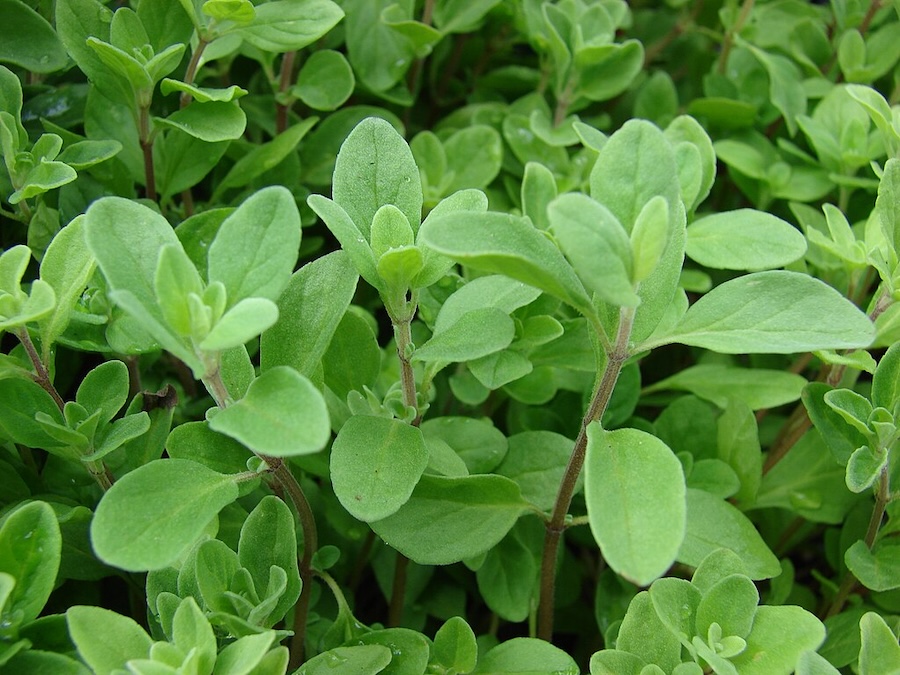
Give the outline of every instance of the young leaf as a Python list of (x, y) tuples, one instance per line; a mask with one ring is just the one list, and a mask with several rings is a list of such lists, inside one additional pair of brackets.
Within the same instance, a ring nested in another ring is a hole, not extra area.
[(696, 220), (687, 227), (686, 255), (703, 266), (716, 269), (759, 271), (783, 267), (801, 258), (806, 252), (806, 240), (802, 233), (790, 224), (769, 213), (750, 209), (741, 209), (734, 211), (717, 213)]
[(351, 418), (344, 424), (333, 443), (330, 462), (331, 476), (335, 494), (351, 515), (366, 522), (382, 519), (394, 513), (408, 500), (428, 463), (428, 453), (421, 431), (398, 420), (359, 415)]
[(892, 412), (897, 411), (900, 406), (900, 344), (893, 344), (881, 358), (875, 371), (872, 381), (872, 402), (875, 407), (883, 407)]
[(696, 635), (706, 636), (713, 622), (719, 624), (723, 636), (735, 636), (746, 638), (751, 630), (756, 609), (759, 602), (759, 594), (752, 580), (747, 576), (740, 574), (733, 574), (722, 579), (703, 592), (702, 598), (697, 608), (695, 628)]
[(752, 629), (746, 640), (746, 650), (730, 659), (741, 675), (767, 675), (778, 672), (790, 672), (803, 652), (817, 650), (825, 639), (825, 629), (822, 623), (812, 614), (797, 606), (769, 606), (763, 605), (757, 608)]
[(680, 662), (681, 642), (675, 634), (668, 631), (653, 606), (653, 602), (648, 591), (641, 591), (631, 600), (616, 639), (616, 649), (633, 654), (647, 663), (657, 664), (668, 671)]
[(477, 650), (476, 639), (473, 631), (463, 618), (457, 616), (449, 619), (439, 628), (435, 634), (433, 646), (433, 660), (445, 668), (455, 670), (461, 673), (467, 673), (474, 669), (477, 659)]
[(636, 306), (640, 301), (634, 291), (632, 279), (633, 269), (631, 244), (622, 225), (608, 209), (585, 195), (570, 193), (558, 197), (547, 206), (550, 230), (587, 289), (593, 292), (604, 301), (616, 306)]
[(171, 564), (187, 551), (222, 508), (236, 499), (239, 489), (231, 477), (217, 473), (195, 462), (177, 459), (167, 459), (152, 462), (125, 475), (107, 491), (97, 508), (91, 527), (91, 539), (98, 557), (108, 564), (130, 571), (143, 571), (162, 568)]
[(173, 617), (172, 630), (172, 643), (186, 655), (195, 649), (197, 667), (200, 672), (210, 672), (216, 660), (217, 648), (216, 639), (211, 624), (193, 597), (188, 596), (182, 600)]
[(287, 585), (284, 592), (265, 620), (267, 625), (273, 625), (284, 617), (287, 612), (296, 602), (301, 590), (301, 582), (297, 561), (297, 536), (294, 516), (283, 500), (269, 494), (261, 500), (246, 519), (241, 529), (238, 548), (239, 564), (250, 572), (257, 593), (261, 598), (265, 596), (270, 577), (270, 569), (274, 566), (286, 571)]
[(446, 565), (483, 553), (498, 543), (512, 527), (520, 515), (527, 507), (515, 483), (501, 476), (485, 475), (451, 478), (423, 475), (408, 501), (394, 514), (384, 519), (371, 523), (372, 529), (390, 545), (416, 562), (427, 565)]
[(274, 302), (265, 298), (249, 297), (241, 300), (227, 311), (198, 345), (200, 349), (211, 352), (219, 352), (241, 346), (273, 325), (278, 319), (278, 309)]
[(385, 204), (393, 204), (405, 215), (414, 232), (419, 229), (423, 199), (419, 171), (408, 145), (391, 124), (379, 118), (372, 117), (364, 120), (353, 130), (344, 142), (338, 155), (333, 178), (333, 199), (348, 214), (358, 230), (368, 239), (371, 225), (376, 212)]
[(277, 366), (266, 371), (252, 382), (245, 396), (234, 404), (218, 412), (210, 421), (210, 428), (236, 439), (257, 453), (277, 457), (282, 457), (314, 453), (322, 449), (330, 437), (330, 426), (328, 412), (322, 395), (309, 380), (288, 366)]
[(277, 301), (289, 281), (298, 257), (301, 233), (300, 217), (293, 196), (285, 187), (275, 186), (257, 191), (223, 222), (209, 250), (208, 276), (210, 282), (220, 281), (226, 287), (228, 307), (232, 307), (245, 298), (256, 297)]
[(622, 429), (610, 432), (604, 431), (598, 422), (588, 427), (588, 446), (585, 464), (585, 492), (591, 529), (609, 565), (619, 574), (639, 585), (647, 585), (666, 571), (674, 561), (684, 538), (686, 512), (684, 479), (681, 464), (669, 448), (660, 439), (635, 429)]
[(40, 266), (40, 278), (50, 285), (56, 295), (56, 303), (51, 313), (40, 320), (39, 324), (44, 362), (48, 361), (50, 349), (69, 324), (74, 305), (83, 292), (96, 266), (96, 262), (85, 241), (84, 234), (85, 221), (83, 215), (74, 219), (55, 236), (48, 247)]
[(887, 591), (900, 587), (900, 547), (889, 538), (877, 542), (872, 550), (862, 541), (857, 541), (846, 550), (844, 560), (848, 568), (866, 588), (876, 591)]
[(874, 327), (866, 315), (834, 289), (817, 279), (804, 274), (785, 271), (768, 271), (745, 275), (724, 283), (709, 292), (688, 309), (687, 313), (671, 334), (641, 345), (640, 350), (674, 342), (701, 347), (722, 353), (794, 353), (823, 349), (868, 347), (874, 338)]

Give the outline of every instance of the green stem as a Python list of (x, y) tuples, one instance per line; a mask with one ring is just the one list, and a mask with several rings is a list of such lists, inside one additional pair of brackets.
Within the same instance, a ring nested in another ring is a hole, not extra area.
[(556, 567), (557, 553), (576, 485), (585, 461), (588, 425), (601, 419), (609, 403), (619, 375), (630, 354), (628, 345), (635, 314), (635, 308), (621, 308), (618, 332), (612, 351), (608, 352), (606, 366), (589, 407), (584, 417), (559, 489), (552, 514), (546, 526), (540, 581), (540, 604), (538, 614), (538, 637), (548, 641), (552, 641)]
[(733, 27), (726, 32), (722, 45), (717, 66), (717, 70), (719, 74), (724, 74), (727, 66), (727, 62), (734, 44), (734, 38), (743, 28), (755, 4), (755, 0), (744, 0), (738, 17)]
[(145, 176), (145, 190), (147, 199), (155, 202), (157, 198), (154, 164), (153, 159), (153, 142), (150, 127), (150, 123), (149, 106), (141, 106), (139, 112), (139, 142), (143, 153)]

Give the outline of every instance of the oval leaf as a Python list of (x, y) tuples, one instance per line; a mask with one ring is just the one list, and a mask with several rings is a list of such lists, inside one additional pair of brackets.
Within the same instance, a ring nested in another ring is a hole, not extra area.
[[(867, 347), (875, 337), (874, 325), (856, 306), (831, 287), (819, 280), (805, 274), (777, 270), (750, 274), (726, 282), (712, 290), (691, 306), (672, 334), (653, 342), (653, 347), (674, 342), (701, 347), (722, 353), (797, 353), (822, 349), (834, 349)], [(652, 345), (644, 344), (639, 349), (647, 349)]]
[(314, 453), (322, 449), (330, 437), (330, 424), (325, 402), (321, 394), (308, 379), (287, 366), (279, 366), (267, 371), (251, 383), (244, 398), (223, 410), (210, 419), (210, 428), (236, 439), (257, 453), (277, 457), (282, 457)]
[(686, 517), (685, 482), (681, 464), (669, 447), (659, 439), (645, 432), (634, 429), (622, 429), (606, 433), (597, 422), (588, 427), (588, 443), (585, 470), (585, 492), (591, 529), (610, 567), (621, 575), (639, 585), (646, 585), (664, 573), (674, 561), (684, 538)]
[(91, 525), (91, 538), (96, 555), (106, 563), (128, 571), (146, 571), (166, 567), (183, 555), (203, 532), (209, 522), (225, 506), (238, 497), (238, 488), (232, 477), (218, 473), (190, 460), (166, 459), (151, 462), (127, 474), (113, 485), (100, 502)]
[(408, 500), (427, 465), (429, 455), (421, 430), (397, 420), (370, 416), (357, 416), (349, 419), (341, 429), (333, 443), (330, 464), (332, 481), (335, 493), (342, 504), (354, 517), (367, 522), (384, 518), (394, 513)]
[(686, 255), (701, 265), (716, 269), (744, 270), (757, 271), (782, 267), (801, 258), (806, 252), (806, 239), (800, 231), (785, 221), (769, 213), (752, 209), (741, 209), (733, 211), (718, 213), (699, 219), (687, 227)]
[(485, 475), (451, 478), (424, 475), (421, 479), (409, 499), (395, 514), (371, 524), (374, 531), (391, 546), (416, 562), (425, 565), (446, 565), (480, 554), (495, 546), (514, 525), (519, 516), (527, 507), (516, 484), (507, 478), (494, 475)]

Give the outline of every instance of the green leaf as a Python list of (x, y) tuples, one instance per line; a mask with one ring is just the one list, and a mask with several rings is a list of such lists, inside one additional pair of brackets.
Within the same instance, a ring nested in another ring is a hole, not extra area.
[(519, 622), (526, 620), (532, 608), (532, 601), (535, 594), (539, 569), (534, 553), (516, 536), (514, 529), (486, 554), (484, 561), (476, 572), (476, 579), (481, 596), (490, 609), (506, 621)]
[(750, 406), (740, 399), (730, 398), (723, 413), (719, 418), (717, 425), (717, 438), (718, 458), (728, 464), (734, 471), (740, 481), (740, 488), (734, 496), (739, 503), (752, 503), (755, 499), (760, 486), (762, 474), (762, 456), (757, 421)]
[(425, 244), (440, 253), (476, 269), (505, 275), (540, 289), (562, 300), (587, 315), (594, 313), (591, 303), (575, 272), (552, 242), (526, 219), (500, 213), (481, 213), (449, 214), (428, 220), (423, 226), (420, 235)]
[(802, 233), (790, 224), (772, 214), (751, 209), (739, 209), (735, 211), (718, 213), (698, 219), (687, 227), (686, 255), (694, 261), (709, 268), (757, 271), (783, 267), (803, 257), (807, 247), (806, 240)]
[(513, 319), (506, 313), (494, 307), (486, 307), (481, 309), (475, 309), (463, 315), (450, 326), (436, 332), (433, 336), (414, 352), (413, 361), (461, 362), (476, 359), (508, 347), (516, 334)]
[(274, 566), (285, 570), (287, 578), (287, 587), (275, 606), (266, 618), (266, 625), (272, 625), (281, 620), (296, 603), (301, 591), (301, 581), (297, 560), (297, 541), (295, 519), (290, 509), (283, 500), (269, 494), (261, 500), (246, 519), (241, 529), (238, 551), (240, 565), (249, 571), (253, 579), (257, 594), (262, 598), (265, 596), (270, 577), (270, 569)]
[(309, 205), (323, 221), (341, 245), (342, 250), (350, 257), (357, 272), (371, 285), (377, 289), (382, 290), (384, 285), (376, 269), (376, 259), (368, 242), (363, 233), (339, 204), (320, 195), (311, 195), (307, 201)]
[(261, 663), (274, 642), (275, 636), (275, 631), (267, 631), (256, 634), (246, 635), (226, 646), (219, 654), (216, 660), (214, 675), (237, 675), (241, 673), (253, 673), (257, 665)]
[(66, 164), (58, 161), (49, 161), (42, 158), (25, 176), (21, 187), (10, 195), (8, 199), (10, 204), (17, 204), (24, 200), (29, 199), (74, 181), (77, 177), (76, 171)]
[(864, 445), (856, 449), (849, 458), (846, 470), (846, 483), (851, 492), (860, 493), (872, 486), (884, 470), (888, 462), (888, 452), (884, 450), (879, 451), (873, 450), (869, 447)]
[(382, 519), (394, 513), (408, 500), (428, 463), (428, 453), (421, 431), (399, 420), (360, 415), (351, 418), (344, 424), (333, 443), (330, 462), (331, 476), (335, 493), (343, 506), (356, 518), (368, 522)]
[(87, 247), (84, 237), (84, 217), (78, 217), (72, 221), (58, 233), (51, 242), (41, 262), (40, 276), (52, 289), (56, 297), (56, 303), (52, 312), (39, 321), (39, 327), (45, 363), (51, 345), (62, 335), (70, 321), (70, 316), (77, 300), (83, 292), (96, 266), (96, 261)]
[(209, 282), (220, 281), (226, 288), (229, 308), (246, 298), (252, 297), (267, 298), (275, 303), (288, 284), (297, 260), (301, 235), (299, 214), (293, 195), (283, 186), (274, 186), (259, 190), (241, 204), (222, 224), (209, 250)]
[(419, 229), (423, 199), (419, 171), (408, 145), (391, 124), (380, 118), (370, 117), (359, 123), (345, 140), (337, 157), (333, 180), (333, 199), (348, 214), (358, 230), (368, 239), (372, 222), (377, 211), (386, 204), (393, 204), (405, 215), (414, 233)]
[(352, 68), (346, 58), (341, 52), (326, 49), (313, 52), (304, 63), (298, 75), (296, 84), (290, 92), (311, 108), (324, 111), (336, 110), (346, 101), (353, 92), (355, 85), (355, 79)]
[(753, 410), (777, 407), (797, 400), (808, 382), (802, 376), (782, 371), (759, 368), (753, 369), (711, 364), (703, 364), (686, 368), (671, 376), (644, 388), (644, 394), (670, 390), (685, 391), (712, 402), (721, 408), (725, 408), (732, 397), (745, 403)]
[(667, 629), (655, 610), (649, 592), (643, 590), (632, 599), (618, 632), (616, 640), (616, 649), (633, 654), (645, 662), (656, 664), (668, 671), (680, 661), (681, 644), (679, 638)]
[(677, 637), (684, 646), (690, 644), (690, 639), (695, 633), (695, 619), (697, 610), (703, 596), (697, 587), (687, 580), (670, 577), (666, 577), (657, 580), (649, 587), (649, 595), (656, 615), (668, 631)]
[(872, 379), (872, 404), (877, 407), (883, 407), (895, 414), (900, 408), (900, 344), (893, 344), (881, 358)]
[(547, 230), (549, 226), (547, 207), (557, 196), (558, 192), (555, 177), (552, 171), (539, 162), (528, 162), (525, 167), (521, 193), (521, 197), (523, 214), (529, 218), (539, 230)]
[(164, 78), (160, 84), (160, 90), (164, 96), (174, 92), (189, 93), (193, 99), (199, 103), (216, 102), (230, 102), (238, 99), (248, 94), (248, 91), (236, 85), (232, 85), (226, 88), (209, 88), (199, 87), (180, 81), (168, 78)]
[(93, 203), (86, 213), (85, 232), (87, 243), (111, 289), (119, 292), (116, 301), (127, 305), (126, 310), (134, 316), (145, 330), (165, 348), (193, 367), (197, 361), (181, 340), (168, 329), (156, 297), (155, 280), (158, 259), (162, 248), (168, 244), (181, 246), (170, 225), (162, 216), (147, 207), (132, 201), (116, 197), (106, 197)]
[(57, 518), (52, 509), (46, 502), (32, 501), (19, 506), (6, 516), (0, 527), (0, 574), (9, 575), (15, 582), (4, 603), (0, 603), (4, 616), (9, 620), (17, 620), (23, 624), (33, 621), (39, 616), (55, 586), (61, 557), (62, 539)]
[(124, 670), (127, 662), (133, 659), (140, 659), (148, 657), (153, 641), (140, 625), (132, 619), (100, 607), (75, 605), (65, 612), (70, 636), (80, 656), (96, 674), (111, 675), (118, 670)]
[(860, 629), (862, 644), (859, 655), (859, 671), (861, 675), (875, 675), (879, 673), (895, 673), (900, 662), (900, 648), (896, 636), (881, 616), (874, 612), (867, 612), (860, 621)]
[(217, 648), (216, 639), (211, 625), (193, 597), (188, 596), (182, 600), (173, 617), (172, 630), (172, 643), (186, 655), (195, 649), (197, 668), (202, 672), (209, 672), (213, 667), (216, 660)]
[(488, 186), (500, 172), (503, 153), (503, 148), (501, 136), (493, 127), (477, 124), (458, 131), (447, 138), (443, 144), (447, 159), (447, 171), (453, 176), (444, 192), (448, 194), (467, 188), (475, 188), (482, 189)]
[(604, 301), (616, 306), (636, 306), (640, 301), (634, 290), (632, 280), (633, 268), (631, 244), (622, 225), (608, 209), (585, 195), (571, 193), (560, 196), (546, 206), (551, 232), (586, 288)]
[(483, 18), (498, 4), (500, 0), (487, 0), (474, 4), (464, 0), (443, 0), (435, 3), (434, 16), (435, 25), (445, 34), (474, 32)]
[(821, 434), (816, 430), (806, 434), (797, 442), (783, 459), (764, 475), (754, 508), (768, 508), (775, 507), (787, 509), (813, 522), (841, 523), (849, 510), (859, 499), (847, 489), (845, 470), (827, 450)]
[(792, 606), (768, 606), (764, 605), (757, 608), (751, 633), (747, 638), (747, 645), (745, 651), (730, 659), (741, 675), (770, 675), (777, 672), (791, 672), (801, 654), (807, 651), (815, 651), (825, 639), (825, 627), (816, 617), (800, 607)]
[(641, 349), (674, 342), (701, 347), (722, 353), (796, 353), (821, 349), (855, 348), (868, 346), (874, 338), (874, 327), (866, 315), (834, 289), (817, 279), (804, 274), (785, 271), (768, 271), (750, 274), (728, 281), (715, 288), (691, 306), (672, 334), (645, 343)]
[(445, 668), (455, 670), (461, 673), (466, 673), (474, 669), (477, 659), (477, 649), (476, 640), (473, 630), (463, 618), (457, 616), (449, 619), (439, 628), (435, 634), (433, 645), (433, 660)]
[(499, 465), (507, 453), (508, 445), (506, 437), (487, 420), (465, 417), (440, 417), (427, 420), (420, 426), (426, 438), (436, 438), (446, 443), (463, 459), (470, 474), (479, 474), (490, 473)]
[(164, 127), (177, 129), (195, 138), (211, 143), (238, 139), (242, 136), (246, 127), (246, 115), (238, 105), (232, 102), (216, 101), (200, 102), (196, 101), (183, 108), (178, 110), (165, 118), (153, 118), (156, 124)]
[(230, 349), (242, 345), (272, 326), (278, 320), (278, 309), (274, 302), (265, 298), (252, 297), (241, 300), (224, 314), (206, 337), (202, 340), (198, 346), (202, 350), (215, 352)]
[(335, 675), (335, 670), (339, 668), (355, 675), (377, 675), (392, 661), (392, 652), (388, 647), (381, 645), (357, 645), (359, 646), (338, 647), (319, 654), (305, 663), (293, 675)]
[(810, 652), (803, 653), (797, 663), (796, 675), (840, 675), (840, 673), (826, 658), (815, 652)]
[(604, 431), (598, 422), (588, 426), (588, 445), (585, 466), (585, 493), (591, 529), (610, 567), (619, 574), (639, 585), (646, 585), (664, 573), (675, 559), (684, 538), (686, 513), (684, 479), (680, 462), (666, 445), (656, 437), (635, 429), (625, 429), (609, 432)]
[(130, 571), (144, 571), (166, 567), (185, 554), (220, 510), (237, 497), (238, 487), (230, 476), (220, 474), (190, 460), (167, 459), (151, 462), (127, 474), (116, 482), (104, 496), (97, 508), (91, 527), (91, 536), (94, 549), (100, 559), (109, 564)]
[(5, 437), (29, 447), (49, 450), (63, 445), (48, 433), (42, 425), (35, 421), (36, 415), (42, 413), (57, 424), (64, 425), (64, 420), (56, 403), (47, 391), (31, 379), (9, 378), (0, 380), (0, 429)]
[(0, 25), (15, 28), (4, 32), (4, 38), (0, 44), (0, 62), (12, 63), (28, 71), (39, 73), (49, 73), (63, 69), (68, 62), (66, 51), (51, 25), (39, 14), (26, 4), (17, 0), (1, 0), (0, 5)]
[(406, 628), (388, 628), (364, 633), (351, 642), (358, 644), (368, 644), (383, 645), (391, 650), (393, 655), (391, 668), (385, 670), (385, 675), (392, 673), (399, 675), (410, 675), (424, 672), (429, 660), (430, 650), (430, 642), (422, 633)]
[(702, 598), (697, 608), (695, 629), (696, 635), (705, 636), (713, 623), (719, 624), (723, 636), (735, 636), (746, 638), (751, 630), (756, 609), (759, 602), (759, 594), (752, 580), (747, 576), (740, 574), (733, 574), (722, 579), (703, 592)]
[(255, 18), (248, 24), (241, 26), (234, 31), (252, 45), (264, 51), (280, 53), (298, 50), (314, 42), (328, 33), (343, 17), (344, 13), (340, 7), (330, 0), (305, 0), (299, 3), (287, 0), (278, 0), (255, 6)]
[(511, 639), (494, 647), (481, 657), (471, 675), (545, 675), (550, 672), (556, 675), (578, 675), (580, 670), (574, 660), (567, 653), (545, 641), (533, 638), (520, 637)]
[(308, 378), (313, 377), (356, 290), (358, 278), (349, 256), (343, 252), (333, 252), (305, 265), (293, 275), (278, 301), (279, 318), (277, 322), (262, 335), (260, 346), (261, 367), (264, 372), (278, 365), (289, 365)]
[(255, 145), (244, 155), (237, 160), (217, 185), (213, 192), (217, 196), (229, 188), (242, 187), (278, 165), (295, 150), (300, 141), (315, 124), (319, 119), (315, 117), (310, 117), (285, 130), (266, 143)]
[[(512, 479), (519, 485), (523, 497), (538, 508), (545, 511), (552, 510), (563, 475), (573, 449), (573, 440), (554, 432), (542, 430), (520, 432), (509, 437), (509, 449), (503, 462), (495, 469), (496, 473)], [(579, 480), (576, 491), (580, 491), (583, 481)]]
[(253, 381), (242, 399), (215, 415), (210, 421), (210, 428), (236, 439), (257, 453), (277, 457), (283, 457), (314, 453), (320, 451), (328, 441), (331, 432), (328, 414), (323, 397), (307, 378), (288, 366), (277, 366), (266, 371)]
[(866, 588), (876, 591), (886, 591), (900, 587), (900, 545), (888, 538), (877, 542), (872, 550), (862, 541), (857, 541), (846, 550), (844, 560), (848, 568)]
[(746, 565), (747, 575), (753, 579), (771, 578), (781, 573), (781, 567), (777, 559), (765, 543), (751, 522), (739, 511), (729, 503), (704, 491), (687, 489), (687, 530), (677, 557), (679, 562), (696, 567), (710, 553), (720, 548), (726, 548), (735, 552)]
[(127, 401), (129, 390), (129, 376), (127, 366), (122, 361), (112, 360), (97, 366), (87, 373), (77, 389), (75, 400), (89, 412), (101, 411), (100, 424), (104, 425), (111, 421)]
[(510, 529), (527, 506), (514, 482), (501, 476), (486, 475), (451, 478), (423, 475), (408, 501), (395, 513), (387, 518), (371, 523), (373, 530), (390, 545), (419, 564), (445, 565), (481, 554), (496, 545)]

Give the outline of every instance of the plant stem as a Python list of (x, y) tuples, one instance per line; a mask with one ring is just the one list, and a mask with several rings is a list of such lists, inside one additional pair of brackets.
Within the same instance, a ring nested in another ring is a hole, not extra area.
[[(198, 37), (198, 44), (192, 54), (191, 59), (186, 70), (184, 80), (185, 84), (193, 85), (202, 55), (206, 47), (209, 43), (201, 37)], [(182, 92), (180, 99), (180, 108), (185, 108), (191, 101), (191, 95), (187, 92)]]
[(396, 627), (401, 624), (403, 612), (408, 574), (409, 558), (397, 551), (395, 564), (391, 598), (389, 607), (387, 627)]
[(750, 15), (756, 0), (744, 0), (740, 12), (736, 21), (732, 28), (726, 32), (722, 45), (717, 66), (717, 70), (719, 74), (724, 74), (727, 66), (727, 62), (734, 44), (734, 36), (740, 33)]
[[(890, 500), (890, 489), (889, 466), (885, 466), (880, 475), (874, 491), (875, 495), (875, 503), (864, 540), (866, 546), (870, 551), (873, 546), (883, 519), (886, 508)], [(848, 597), (858, 583), (856, 577), (848, 570), (844, 576), (838, 591), (825, 617), (826, 619), (836, 615), (841, 611)]]
[(49, 373), (40, 357), (26, 328), (23, 327), (13, 331), (17, 338), (23, 346), (31, 362), (35, 369), (35, 374), (34, 379), (43, 389), (49, 393), (62, 413), (65, 403), (53, 384), (49, 375)]
[(556, 565), (557, 553), (576, 485), (585, 461), (588, 425), (601, 419), (608, 405), (621, 370), (630, 355), (628, 344), (633, 324), (635, 308), (621, 308), (618, 331), (613, 350), (607, 352), (607, 361), (604, 371), (583, 421), (561, 483), (550, 520), (546, 524), (546, 528), (540, 578), (540, 603), (538, 613), (538, 637), (548, 641), (552, 640)]
[[(284, 54), (281, 64), (279, 79), (279, 93), (285, 94), (290, 86), (296, 57), (296, 51), (291, 51)], [(276, 133), (280, 133), (286, 130), (288, 125), (288, 115), (290, 106), (283, 103), (278, 103), (276, 107)]]
[[(303, 662), (305, 647), (306, 632), (313, 577), (312, 558), (318, 547), (315, 517), (301, 486), (283, 459), (258, 453), (253, 453), (267, 464), (277, 483), (288, 496), (297, 514), (304, 537), (304, 552), (299, 558), (299, 571), (302, 583), (300, 596), (294, 610), (294, 634), (291, 641), (290, 654), (290, 670), (296, 669)], [(216, 366), (203, 379), (204, 384), (220, 408), (225, 408), (230, 402), (230, 396), (222, 380), (220, 369)]]
[(139, 142), (143, 153), (145, 176), (145, 188), (146, 198), (155, 202), (157, 199), (157, 194), (155, 180), (155, 174), (152, 149), (153, 149), (153, 142), (150, 130), (149, 105), (147, 106), (141, 106), (139, 112)]

